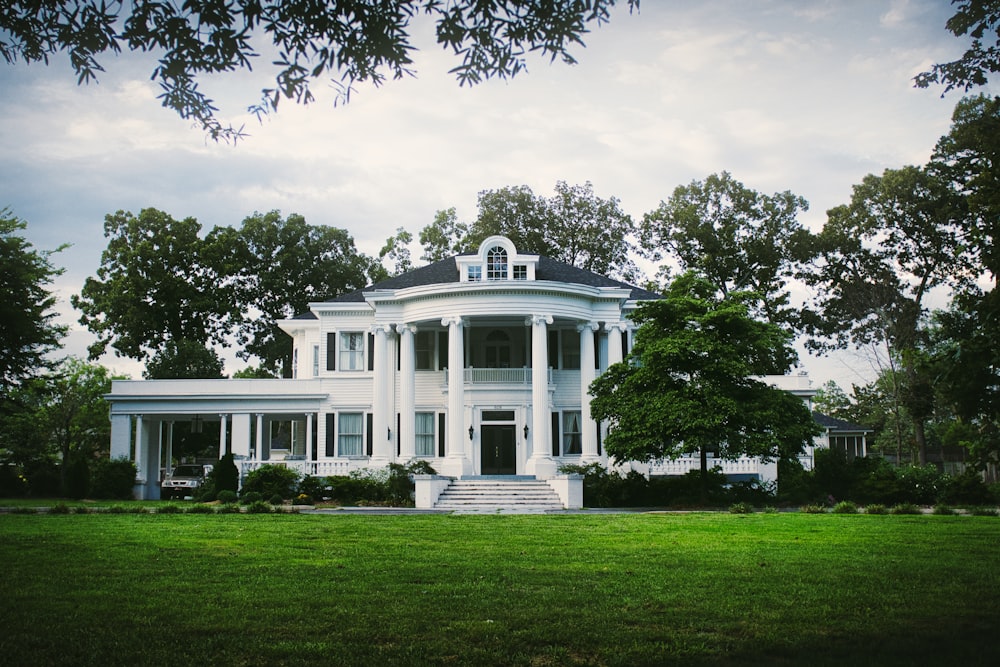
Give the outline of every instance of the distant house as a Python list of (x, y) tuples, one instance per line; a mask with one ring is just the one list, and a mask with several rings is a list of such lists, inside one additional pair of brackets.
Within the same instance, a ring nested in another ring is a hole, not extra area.
[(829, 449), (843, 451), (848, 461), (852, 461), (859, 457), (866, 457), (868, 453), (867, 444), (868, 435), (872, 433), (872, 429), (861, 426), (814, 411), (813, 418), (824, 430), (824, 438), (826, 445)]
[[(280, 463), (310, 475), (327, 476), (425, 458), (441, 476), (555, 480), (560, 464), (610, 463), (602, 448), (603, 427), (590, 418), (587, 387), (602, 370), (625, 357), (633, 335), (632, 313), (641, 302), (660, 298), (657, 294), (538, 255), (520, 253), (506, 237), (487, 238), (475, 254), (455, 256), (334, 299), (310, 304), (310, 311), (278, 323), (293, 342), (293, 379), (114, 381), (111, 394), (111, 456), (132, 458), (138, 467), (137, 496), (158, 497), (160, 472), (172, 464), (173, 425), (179, 422), (219, 422), (219, 452), (232, 451), (244, 473), (266, 463)], [(814, 393), (805, 375), (767, 378), (809, 402)], [(776, 476), (775, 465), (749, 460), (722, 464), (769, 480)], [(656, 474), (687, 472), (681, 460), (646, 469)], [(564, 507), (580, 502), (561, 496)], [(439, 491), (450, 482), (437, 480)]]

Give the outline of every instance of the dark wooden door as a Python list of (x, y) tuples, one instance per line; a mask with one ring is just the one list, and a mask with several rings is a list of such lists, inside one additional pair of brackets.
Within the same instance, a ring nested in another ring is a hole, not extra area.
[(513, 425), (484, 425), (482, 429), (482, 466), (481, 475), (516, 475), (516, 449), (515, 430)]

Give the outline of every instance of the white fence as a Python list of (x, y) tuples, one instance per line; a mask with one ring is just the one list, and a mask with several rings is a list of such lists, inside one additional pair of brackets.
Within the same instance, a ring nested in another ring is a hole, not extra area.
[(237, 462), (240, 467), (241, 477), (245, 477), (249, 472), (259, 469), (262, 465), (272, 465), (284, 467), (294, 470), (303, 476), (309, 475), (316, 477), (339, 476), (347, 476), (350, 471), (350, 463), (346, 461), (331, 460), (325, 461), (287, 460), (270, 461), (264, 460), (245, 460)]

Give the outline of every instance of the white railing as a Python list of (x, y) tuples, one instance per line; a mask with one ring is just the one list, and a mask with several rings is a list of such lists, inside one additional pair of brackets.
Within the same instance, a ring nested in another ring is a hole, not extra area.
[[(531, 368), (524, 367), (518, 368), (474, 368), (468, 367), (463, 369), (463, 379), (465, 384), (507, 384), (531, 386), (533, 376)], [(553, 381), (553, 373), (551, 367), (547, 372), (547, 380), (550, 385)], [(444, 373), (444, 383), (447, 384), (447, 373)]]
[(240, 467), (241, 477), (245, 477), (249, 472), (259, 469), (262, 465), (272, 465), (279, 466), (294, 470), (303, 476), (308, 475), (316, 477), (339, 476), (347, 476), (350, 471), (350, 462), (338, 460), (308, 461), (304, 460), (245, 460), (237, 462)]
[[(663, 460), (650, 464), (650, 475), (682, 475), (694, 470), (700, 470), (701, 464), (699, 456)], [(709, 469), (718, 466), (722, 469), (723, 474), (757, 474), (760, 470), (760, 463), (758, 458), (743, 457), (733, 460), (709, 457), (707, 464)]]

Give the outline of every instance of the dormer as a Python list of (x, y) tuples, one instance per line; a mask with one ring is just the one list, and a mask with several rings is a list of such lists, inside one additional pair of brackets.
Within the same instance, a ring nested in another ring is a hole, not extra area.
[(534, 281), (538, 255), (519, 254), (513, 243), (508, 238), (501, 236), (492, 236), (483, 241), (477, 254), (456, 257), (456, 262), (460, 272), (460, 282), (530, 281)]

